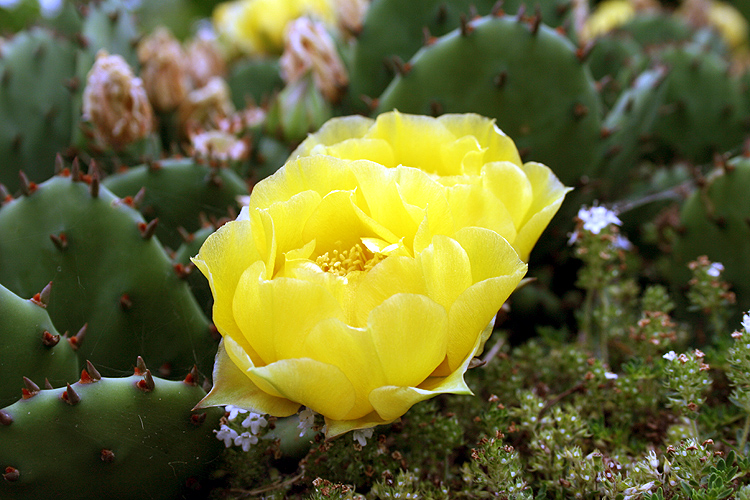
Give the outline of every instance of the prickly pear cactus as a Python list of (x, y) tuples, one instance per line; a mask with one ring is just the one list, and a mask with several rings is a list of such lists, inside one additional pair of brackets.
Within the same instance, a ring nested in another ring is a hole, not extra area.
[(173, 258), (175, 266), (182, 266), (181, 269), (187, 274), (187, 278), (190, 288), (206, 315), (210, 315), (212, 310), (213, 298), (208, 282), (202, 274), (196, 270), (190, 259), (197, 254), (205, 241), (217, 228), (210, 224), (190, 234), (183, 233), (184, 242), (175, 252)]
[(433, 114), (456, 112), (475, 112), (497, 119), (498, 126), (513, 139), (526, 158), (545, 163), (568, 185), (575, 185), (582, 175), (593, 175), (599, 152), (601, 120), (601, 105), (590, 72), (570, 41), (556, 31), (540, 23), (539, 17), (499, 16), (493, 15), (471, 21), (420, 50), (402, 69), (402, 73), (395, 78), (379, 99), (379, 112), (395, 109), (406, 113)]
[[(432, 37), (439, 37), (455, 29), (474, 16), (489, 14), (498, 3), (492, 0), (469, 1), (463, 0), (431, 0), (415, 2), (408, 0), (374, 0), (369, 8), (352, 53), (350, 84), (350, 105), (360, 112), (367, 111), (362, 95), (373, 99), (380, 95), (397, 73), (397, 66), (408, 60)], [(501, 3), (505, 13), (513, 14), (521, 10), (531, 13), (537, 8), (548, 25), (557, 26), (567, 11), (570, 4), (567, 0), (547, 0), (539, 2), (512, 0)]]
[(123, 198), (128, 196), (135, 197), (142, 188), (144, 192), (137, 206), (148, 220), (159, 219), (155, 234), (163, 244), (175, 249), (182, 243), (181, 228), (189, 232), (197, 231), (201, 226), (200, 214), (217, 219), (227, 216), (229, 209), (238, 211), (237, 196), (249, 195), (246, 183), (230, 169), (203, 165), (190, 158), (158, 160), (105, 178), (103, 184), (115, 194)]
[(670, 47), (657, 56), (658, 61), (669, 68), (665, 80), (666, 94), (653, 130), (655, 148), (661, 150), (661, 155), (669, 158), (675, 155), (697, 163), (710, 162), (714, 153), (722, 153), (740, 145), (747, 131), (746, 122), (747, 116), (744, 112), (740, 83), (737, 79), (729, 76), (729, 64), (714, 52), (707, 52), (697, 45), (687, 45), (683, 47)]
[(4, 479), (0, 483), (0, 497), (19, 500), (39, 498), (92, 500), (141, 498), (173, 500), (196, 486), (223, 446), (212, 433), (223, 411), (215, 408), (192, 413), (191, 408), (205, 395), (190, 374), (185, 381), (170, 381), (151, 376), (151, 371), (137, 367), (133, 376), (122, 378), (103, 378), (90, 363), (78, 382), (53, 390), (27, 391), (27, 397), (0, 411), (0, 465)]
[(134, 357), (140, 354), (151, 364), (163, 368), (165, 374), (172, 368), (178, 376), (185, 373), (195, 362), (204, 373), (210, 373), (215, 345), (210, 336), (209, 323), (154, 235), (156, 222), (146, 223), (138, 212), (98, 183), (98, 174), (82, 175), (74, 165), (72, 173), (66, 170), (41, 185), (27, 184), (24, 197), (7, 202), (0, 210), (0, 282), (21, 296), (31, 296), (52, 280), (53, 284), (47, 309), (58, 330), (77, 332), (86, 324), (85, 338), (79, 342), (78, 353), (81, 359), (89, 359), (100, 364), (107, 373), (117, 374), (129, 367)]
[(71, 344), (54, 327), (45, 309), (49, 288), (27, 300), (21, 298), (0, 284), (0, 360), (0, 407), (7, 406), (20, 398), (23, 376), (38, 382), (48, 379), (52, 385), (59, 386), (69, 380), (75, 379), (78, 372), (78, 360)]
[(750, 158), (742, 156), (730, 160), (724, 169), (718, 169), (710, 176), (706, 185), (695, 191), (685, 202), (680, 213), (680, 226), (673, 244), (672, 268), (674, 283), (678, 286), (684, 285), (689, 278), (687, 264), (702, 255), (707, 255), (710, 261), (723, 263), (725, 270), (723, 277), (732, 284), (736, 294), (738, 310), (743, 311), (750, 309), (750, 219), (750, 206), (747, 202), (747, 194), (750, 190)]
[(65, 151), (70, 143), (74, 119), (70, 102), (75, 90), (76, 48), (72, 42), (45, 29), (33, 29), (19, 33), (2, 45), (0, 61), (0, 182), (14, 192), (19, 186), (18, 173), (22, 168), (33, 181), (40, 182), (52, 175), (55, 156), (58, 152)]

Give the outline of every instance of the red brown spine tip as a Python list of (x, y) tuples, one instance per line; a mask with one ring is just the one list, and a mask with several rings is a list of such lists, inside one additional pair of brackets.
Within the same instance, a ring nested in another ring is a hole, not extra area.
[(133, 202), (135, 207), (138, 207), (143, 201), (145, 197), (146, 191), (145, 187), (141, 187), (141, 188), (136, 194), (133, 198)]
[(134, 375), (144, 375), (148, 370), (146, 365), (145, 362), (141, 356), (138, 356), (137, 361), (137, 363), (134, 371)]
[(44, 308), (48, 305), (51, 291), (52, 282), (50, 281), (43, 289), (42, 291), (34, 295), (30, 300), (37, 305)]
[(12, 195), (5, 185), (4, 186), (1, 182), (0, 185), (0, 203), (5, 204), (10, 202), (14, 199)]
[(51, 240), (55, 246), (59, 251), (63, 251), (67, 248), (68, 244), (67, 237), (65, 233), (62, 232), (57, 235), (53, 234), (49, 235)]
[(127, 311), (131, 309), (133, 304), (129, 294), (125, 293), (123, 293), (120, 298), (119, 301), (120, 308), (124, 311)]
[(577, 119), (581, 119), (588, 115), (589, 111), (588, 107), (581, 103), (576, 103), (573, 109), (574, 118)]
[(397, 74), (401, 76), (406, 76), (410, 72), (412, 67), (410, 63), (406, 62), (406, 63), (398, 56), (393, 56), (392, 60), (394, 69)]
[(498, 0), (493, 6), (491, 10), (491, 15), (495, 17), (500, 17), (504, 15), (503, 4), (503, 0)]
[(185, 243), (190, 243), (195, 240), (194, 239), (194, 235), (187, 231), (184, 227), (178, 225), (177, 230), (182, 239)]
[(44, 386), (45, 390), (50, 390), (54, 389), (54, 388), (50, 382), (46, 377)]
[(100, 373), (91, 362), (92, 361), (88, 360), (86, 362), (87, 366), (86, 370), (92, 380), (92, 382), (96, 382), (100, 380), (101, 380), (102, 377)]
[(45, 347), (53, 347), (59, 343), (60, 338), (60, 334), (52, 334), (47, 330), (45, 330), (42, 335), (42, 342)]
[(33, 381), (28, 378), (24, 376), (23, 379), (25, 387), (22, 390), (22, 395), (23, 399), (28, 399), (34, 396), (40, 392), (40, 388)]
[(99, 194), (100, 186), (100, 180), (99, 175), (96, 170), (91, 176), (91, 181), (89, 187), (90, 194), (92, 198), (98, 198)]
[(81, 399), (79, 395), (75, 392), (70, 383), (68, 383), (65, 391), (62, 393), (61, 398), (63, 400), (67, 403), (72, 406), (78, 404)]
[(147, 224), (142, 222), (138, 224), (138, 228), (141, 233), (142, 238), (145, 240), (150, 240), (153, 236), (155, 232), (158, 222), (158, 218), (156, 218), (147, 223)]
[(8, 412), (4, 410), (0, 410), (0, 425), (4, 425), (5, 426), (9, 425), (13, 423), (13, 418)]
[(203, 413), (196, 413), (191, 415), (190, 418), (191, 423), (196, 426), (200, 426), (205, 421), (207, 416), (205, 412), (201, 412)]
[(81, 180), (80, 177), (81, 179), (80, 163), (78, 157), (75, 157), (72, 162), (71, 167), (71, 179), (73, 182), (77, 182)]
[(20, 473), (19, 470), (11, 466), (9, 466), (5, 468), (5, 472), (3, 475), (4, 480), (8, 481), (9, 482), (13, 482), (17, 481), (20, 477)]
[(538, 33), (539, 29), (542, 19), (541, 12), (540, 13), (538, 3), (537, 5), (537, 10), (534, 16), (529, 20), (530, 31), (532, 35), (536, 35)]
[(466, 37), (470, 35), (474, 30), (474, 28), (469, 22), (466, 15), (462, 13), (460, 16), (460, 32), (462, 37)]
[(86, 334), (87, 330), (87, 322), (79, 330), (76, 335), (67, 339), (73, 349), (76, 350), (78, 349)]
[(155, 388), (155, 383), (151, 374), (150, 370), (146, 370), (145, 373), (144, 378), (136, 383), (137, 388), (144, 392), (152, 392)]
[(37, 184), (29, 180), (25, 173), (23, 171), (19, 171), (20, 185), (21, 190), (24, 196), (29, 196), (34, 193), (37, 189)]
[(95, 382), (94, 381), (85, 368), (84, 370), (83, 368), (80, 378), (79, 383), (83, 384), (87, 384)]
[(115, 455), (113, 451), (109, 449), (102, 449), (101, 451), (101, 455), (100, 455), (102, 462), (108, 463), (112, 463), (115, 459)]
[(64, 166), (64, 162), (61, 154), (58, 152), (56, 155), (55, 159), (54, 172), (55, 175), (59, 175), (62, 173)]
[(590, 42), (580, 47), (576, 51), (576, 56), (578, 60), (582, 63), (586, 61), (590, 55), (594, 46), (594, 42)]
[(196, 386), (197, 385), (198, 375), (198, 369), (196, 365), (194, 365), (190, 372), (187, 375), (183, 381), (184, 383), (192, 386)]

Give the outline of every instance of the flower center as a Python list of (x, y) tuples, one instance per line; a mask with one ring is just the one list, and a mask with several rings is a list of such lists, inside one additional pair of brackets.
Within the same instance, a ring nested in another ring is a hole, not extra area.
[(334, 250), (325, 253), (319, 256), (315, 261), (322, 271), (345, 277), (350, 274), (358, 271), (363, 272), (368, 271), (373, 268), (376, 264), (385, 258), (385, 255), (378, 253), (373, 253), (359, 244), (355, 244), (351, 249), (342, 251)]

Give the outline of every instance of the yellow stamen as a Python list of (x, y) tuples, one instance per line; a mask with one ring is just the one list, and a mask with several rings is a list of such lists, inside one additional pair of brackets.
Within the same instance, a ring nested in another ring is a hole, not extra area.
[(351, 249), (342, 251), (334, 250), (325, 253), (317, 258), (315, 262), (319, 266), (321, 270), (340, 276), (345, 277), (354, 272), (365, 272), (370, 270), (379, 262), (385, 258), (385, 255), (378, 253), (373, 253), (359, 244), (355, 244)]

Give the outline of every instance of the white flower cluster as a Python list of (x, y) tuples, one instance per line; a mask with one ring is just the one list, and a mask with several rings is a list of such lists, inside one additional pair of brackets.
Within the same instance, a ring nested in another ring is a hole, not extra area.
[(263, 415), (230, 405), (226, 405), (225, 409), (229, 414), (227, 418), (231, 422), (241, 414), (249, 414), (241, 423), (242, 428), (249, 428), (249, 431), (240, 433), (223, 423), (218, 430), (213, 430), (216, 435), (217, 439), (222, 440), (227, 448), (233, 445), (242, 447), (243, 451), (247, 452), (251, 445), (257, 444), (258, 440), (258, 435), (261, 429), (267, 426), (268, 422)]
[(622, 221), (617, 217), (616, 213), (602, 206), (595, 206), (590, 208), (582, 207), (576, 216), (583, 222), (583, 229), (595, 234), (599, 234), (601, 230), (611, 224), (622, 225)]
[(724, 270), (724, 266), (720, 263), (719, 262), (715, 262), (710, 265), (710, 266), (706, 272), (709, 276), (716, 278), (718, 278)]

